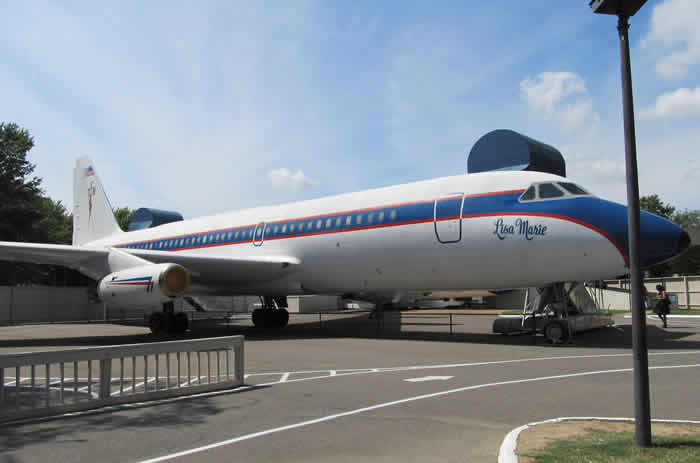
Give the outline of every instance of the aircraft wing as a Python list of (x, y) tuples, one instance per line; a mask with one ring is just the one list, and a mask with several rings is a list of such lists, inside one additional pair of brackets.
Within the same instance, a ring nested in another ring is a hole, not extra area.
[(0, 260), (19, 262), (26, 262), (39, 264), (60, 265), (76, 269), (97, 280), (108, 273), (107, 258), (110, 250), (104, 249), (95, 249), (75, 247), (70, 245), (42, 244), (34, 243), (6, 242), (0, 241)]
[[(190, 272), (194, 283), (204, 286), (228, 287), (232, 289), (274, 280), (299, 269), (300, 260), (294, 257), (282, 256), (262, 256), (240, 257), (196, 255), (159, 251), (120, 249), (117, 251), (133, 255), (151, 263), (173, 263), (181, 265)], [(109, 248), (97, 249), (65, 245), (7, 242), (0, 242), (0, 260), (66, 266), (76, 269), (95, 279), (99, 280), (111, 272), (108, 264)]]

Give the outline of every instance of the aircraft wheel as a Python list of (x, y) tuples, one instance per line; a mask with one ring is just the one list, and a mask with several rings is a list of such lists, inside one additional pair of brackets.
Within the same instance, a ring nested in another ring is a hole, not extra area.
[(568, 341), (569, 337), (569, 332), (565, 322), (560, 320), (555, 320), (549, 322), (544, 328), (544, 335), (546, 340), (551, 343), (554, 344), (564, 343)]
[(171, 333), (176, 332), (175, 323), (175, 314), (170, 312), (166, 312), (162, 314), (164, 315), (164, 321), (163, 325), (164, 327), (164, 331), (167, 333)]
[(184, 312), (180, 312), (174, 315), (174, 331), (177, 333), (184, 333), (188, 330), (189, 321), (187, 316)]
[(264, 329), (266, 324), (266, 319), (264, 311), (261, 309), (255, 309), (252, 314), (252, 320), (255, 327), (260, 329)]
[(276, 324), (279, 328), (283, 328), (286, 327), (289, 321), (289, 311), (283, 308), (282, 308), (275, 310), (276, 314)]
[(160, 312), (155, 312), (150, 315), (149, 320), (149, 326), (153, 334), (158, 334), (165, 330), (165, 315)]

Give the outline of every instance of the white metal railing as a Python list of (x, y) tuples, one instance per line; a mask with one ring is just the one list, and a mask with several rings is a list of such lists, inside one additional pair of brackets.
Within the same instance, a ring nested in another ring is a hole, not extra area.
[(47, 351), (0, 355), (0, 422), (65, 413), (112, 405), (225, 389), (242, 385), (244, 377), (244, 336), (232, 336), (215, 338), (125, 345), (55, 351)]

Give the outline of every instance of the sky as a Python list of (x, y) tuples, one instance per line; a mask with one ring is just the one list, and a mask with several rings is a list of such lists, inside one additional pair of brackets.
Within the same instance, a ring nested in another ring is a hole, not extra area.
[[(28, 2), (0, 2), (0, 121), (17, 123), (31, 132), (36, 143), (29, 155), (47, 195), (69, 207), (72, 202), (72, 169), (77, 156), (90, 156), (114, 207), (153, 207), (178, 211), (189, 218), (243, 208), (289, 202), (443, 176), (465, 174), (469, 150), (481, 136), (494, 129), (509, 128), (559, 148), (567, 162), (567, 175), (596, 195), (626, 203), (620, 62), (616, 17), (592, 14), (587, 0), (471, 1), (281, 1), (57, 2), (39, 0)], [(696, 0), (649, 0), (629, 22), (636, 125), (640, 195), (655, 194), (680, 209), (700, 209), (700, 1)]]

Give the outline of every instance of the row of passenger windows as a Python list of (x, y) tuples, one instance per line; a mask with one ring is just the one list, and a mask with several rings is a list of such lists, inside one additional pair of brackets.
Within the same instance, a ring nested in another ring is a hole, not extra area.
[[(355, 226), (378, 224), (388, 221), (396, 220), (398, 214), (396, 208), (388, 211), (378, 211), (312, 220), (278, 224), (270, 224), (266, 226), (265, 236), (273, 236), (285, 234), (306, 233), (327, 229), (337, 229)], [(252, 240), (255, 233), (255, 239), (262, 239), (263, 227), (259, 226), (233, 231), (214, 233), (209, 233), (197, 236), (169, 239), (146, 243), (140, 243), (125, 245), (124, 247), (130, 248), (152, 250), (175, 249), (194, 247), (231, 242)]]
[(531, 185), (519, 198), (520, 201), (530, 201), (538, 199), (546, 199), (559, 198), (567, 196), (575, 196), (590, 195), (589, 193), (579, 186), (573, 183), (567, 182), (550, 182)]
[[(383, 211), (352, 215), (342, 216), (299, 222), (288, 223), (269, 225), (266, 230), (266, 235), (271, 236), (288, 233), (307, 233), (319, 230), (330, 229), (337, 229), (346, 227), (377, 224), (385, 222), (386, 219), (393, 220), (397, 219), (397, 211), (393, 209), (387, 212)], [(256, 238), (261, 236), (260, 228), (256, 234)]]

